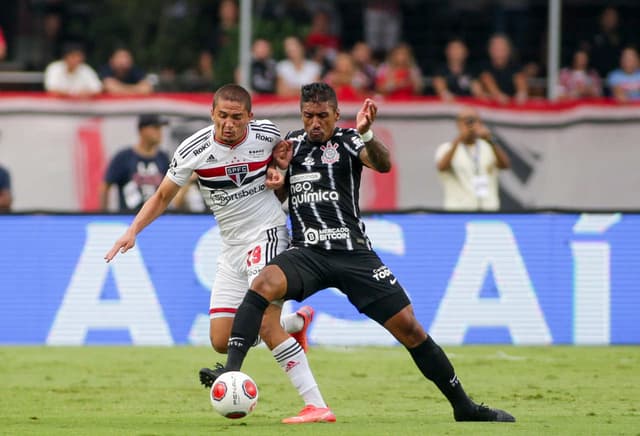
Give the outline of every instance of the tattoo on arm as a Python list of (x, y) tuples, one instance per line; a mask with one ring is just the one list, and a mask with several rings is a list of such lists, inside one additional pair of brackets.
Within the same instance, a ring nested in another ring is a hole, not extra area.
[(380, 172), (386, 172), (390, 171), (391, 167), (390, 154), (388, 149), (383, 142), (374, 137), (374, 138), (365, 144), (366, 156), (372, 168)]

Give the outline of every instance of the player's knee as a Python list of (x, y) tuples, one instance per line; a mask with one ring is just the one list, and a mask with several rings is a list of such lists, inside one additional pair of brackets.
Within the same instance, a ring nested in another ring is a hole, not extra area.
[(213, 348), (216, 352), (222, 354), (226, 354), (227, 352), (227, 348), (228, 342), (226, 338), (219, 337), (214, 335), (210, 335), (210, 341)]
[(251, 289), (269, 301), (273, 301), (281, 298), (284, 296), (286, 283), (283, 275), (279, 268), (272, 266), (267, 266), (262, 271), (252, 282)]

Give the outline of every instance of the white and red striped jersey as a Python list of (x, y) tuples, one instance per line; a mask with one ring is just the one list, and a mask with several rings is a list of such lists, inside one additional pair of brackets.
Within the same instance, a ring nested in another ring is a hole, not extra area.
[(231, 146), (217, 143), (214, 138), (214, 126), (209, 126), (200, 130), (182, 142), (176, 150), (167, 176), (181, 187), (188, 182), (193, 171), (197, 174), (201, 193), (206, 204), (216, 217), (223, 241), (233, 245), (239, 244), (270, 228), (286, 225), (286, 217), (275, 194), (265, 186), (267, 167), (271, 160), (273, 148), (281, 139), (279, 129), (269, 120), (251, 120), (241, 141)]

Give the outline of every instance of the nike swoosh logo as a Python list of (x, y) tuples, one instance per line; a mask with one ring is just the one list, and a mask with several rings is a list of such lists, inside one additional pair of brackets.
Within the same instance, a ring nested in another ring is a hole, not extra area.
[(393, 286), (397, 281), (397, 278), (394, 278), (390, 280), (390, 282)]

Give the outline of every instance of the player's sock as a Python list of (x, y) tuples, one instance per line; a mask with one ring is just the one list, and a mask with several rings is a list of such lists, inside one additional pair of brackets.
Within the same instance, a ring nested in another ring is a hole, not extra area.
[(426, 340), (421, 344), (414, 348), (408, 349), (414, 361), (424, 376), (435, 383), (436, 385), (449, 401), (455, 410), (464, 411), (473, 408), (473, 402), (469, 399), (455, 373), (453, 366), (444, 352), (433, 340), (429, 335)]
[(306, 405), (312, 405), (316, 407), (325, 408), (327, 407), (322, 396), (309, 366), (307, 358), (302, 348), (294, 338), (290, 337), (284, 341), (272, 350), (272, 354), (283, 370), (287, 375), (298, 392), (303, 399)]
[(288, 333), (294, 333), (298, 332), (303, 329), (304, 325), (304, 319), (295, 312), (282, 317), (280, 321), (282, 328)]
[(254, 291), (250, 289), (246, 294), (236, 313), (232, 327), (228, 343), (227, 360), (225, 368), (228, 371), (240, 370), (245, 357), (251, 345), (254, 344), (258, 335), (264, 312), (269, 305), (269, 301)]

